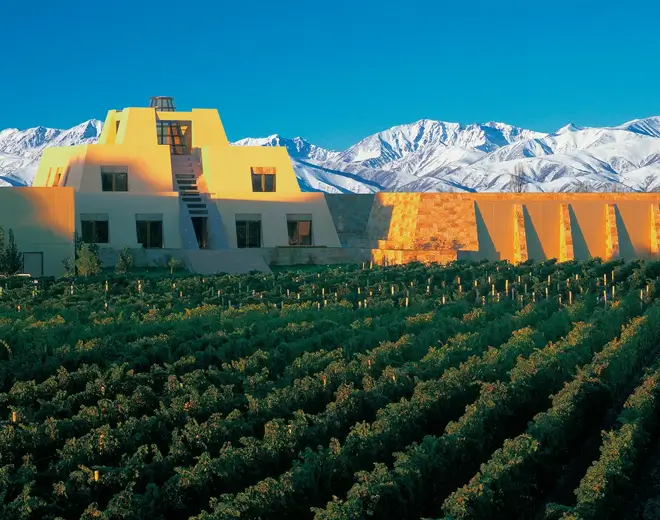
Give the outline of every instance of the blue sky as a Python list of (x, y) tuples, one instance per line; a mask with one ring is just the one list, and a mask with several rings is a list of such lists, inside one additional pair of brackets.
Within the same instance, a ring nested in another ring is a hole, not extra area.
[(90, 118), (103, 119), (108, 109), (147, 105), (151, 95), (172, 95), (180, 108), (218, 108), (230, 139), (266, 135), (301, 136), (323, 147), (342, 149), (365, 136), (391, 126), (426, 118), (465, 123), (497, 120), (541, 131), (552, 131), (571, 121), (582, 126), (615, 125), (636, 117), (660, 115), (660, 3), (656, 0), (556, 0), (549, 2), (511, 0), (469, 1), (384, 0), (228, 1), (115, 0), (106, 2), (73, 0), (0, 1), (0, 128), (42, 126), (66, 128)]

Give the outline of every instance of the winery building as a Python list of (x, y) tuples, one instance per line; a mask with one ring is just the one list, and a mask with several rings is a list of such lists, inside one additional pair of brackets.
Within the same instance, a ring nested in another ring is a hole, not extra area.
[(13, 229), (24, 260), (23, 271), (34, 276), (64, 274), (63, 260), (73, 255), (73, 236), (76, 231), (85, 242), (99, 244), (104, 265), (112, 265), (119, 250), (129, 247), (139, 265), (165, 265), (170, 257), (182, 260), (190, 271), (201, 273), (267, 271), (272, 264), (334, 263), (372, 260), (379, 263), (446, 261), (458, 259), (526, 261), (554, 258), (564, 262), (571, 259), (658, 256), (660, 232), (660, 194), (593, 193), (589, 194), (504, 194), (380, 193), (373, 195), (302, 193), (286, 150), (280, 147), (230, 146), (217, 110), (176, 111), (172, 97), (154, 97), (148, 107), (109, 111), (98, 144), (45, 149), (32, 187), (0, 189), (0, 227)]

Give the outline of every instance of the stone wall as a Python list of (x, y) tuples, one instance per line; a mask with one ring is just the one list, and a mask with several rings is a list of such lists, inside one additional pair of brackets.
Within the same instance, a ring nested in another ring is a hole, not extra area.
[[(350, 222), (351, 234), (344, 232), (343, 246), (360, 252), (348, 257), (368, 258), (379, 263), (394, 263), (414, 261), (445, 262), (458, 258), (522, 261), (555, 258), (561, 261), (578, 260), (599, 256), (604, 258), (654, 256), (660, 252), (660, 194), (591, 193), (577, 194), (553, 193), (503, 194), (379, 193), (375, 195), (326, 195), (334, 221)], [(371, 207), (365, 224), (366, 207), (370, 203)]]

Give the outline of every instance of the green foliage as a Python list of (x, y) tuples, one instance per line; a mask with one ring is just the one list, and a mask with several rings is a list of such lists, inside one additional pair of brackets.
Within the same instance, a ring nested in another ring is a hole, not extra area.
[(18, 250), (15, 241), (13, 230), (10, 228), (8, 232), (8, 239), (6, 247), (2, 250), (0, 250), (0, 272), (10, 275), (20, 272), (23, 266), (22, 254)]
[(4, 229), (0, 225), (0, 275), (12, 275), (21, 272), (23, 265), (22, 255), (17, 248), (13, 231), (10, 227), (8, 231), (8, 239), (5, 243), (5, 238)]
[(125, 274), (130, 272), (133, 266), (133, 255), (129, 247), (124, 247), (119, 253), (115, 265), (115, 273), (120, 274)]
[(101, 271), (101, 263), (99, 259), (98, 254), (90, 244), (83, 244), (79, 250), (75, 264), (77, 273), (81, 276), (91, 276), (98, 275)]
[[(598, 461), (584, 475), (575, 504), (548, 507), (551, 517), (607, 516), (624, 498), (644, 450), (658, 430), (656, 398), (659, 377), (648, 373), (630, 398), (625, 395), (653, 357), (660, 332), (660, 304), (654, 303), (659, 264), (593, 262), (558, 264), (457, 263), (443, 266), (417, 264), (368, 269), (352, 266), (264, 274), (138, 278), (130, 273), (37, 286), (18, 280), (0, 298), (0, 455), (0, 518), (315, 518), (319, 519), (418, 518), (448, 513), (450, 517), (530, 517), (542, 511), (559, 474), (581, 453), (586, 433), (596, 431), (609, 410), (616, 410), (621, 424), (608, 429)], [(98, 273), (97, 248), (77, 242), (75, 265), (80, 276)], [(616, 298), (601, 302), (603, 275), (616, 286)], [(604, 497), (590, 491), (596, 484), (608, 490)]]
[(99, 244), (88, 244), (83, 242), (82, 237), (75, 231), (73, 236), (74, 248), (74, 257), (62, 259), (65, 270), (66, 277), (73, 277), (78, 275), (83, 276), (91, 276), (99, 274), (101, 270), (101, 262), (99, 258)]
[(174, 271), (179, 269), (183, 264), (182, 261), (171, 256), (170, 256), (167, 263), (168, 267), (170, 267), (170, 274), (174, 274)]

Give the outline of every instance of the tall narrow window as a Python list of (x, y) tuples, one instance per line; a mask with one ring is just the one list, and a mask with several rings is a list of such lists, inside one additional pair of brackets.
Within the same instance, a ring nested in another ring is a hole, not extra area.
[(109, 243), (109, 233), (108, 214), (80, 214), (81, 226), (81, 233), (83, 242), (88, 243)]
[(287, 216), (287, 225), (289, 241), (289, 245), (296, 246), (307, 246), (312, 245), (312, 220), (311, 215), (291, 214)]
[(137, 241), (145, 248), (163, 248), (163, 231), (162, 214), (136, 214), (136, 223)]
[(128, 174), (127, 167), (101, 167), (101, 177), (102, 191), (107, 192), (128, 192)]
[(262, 236), (261, 219), (261, 215), (236, 215), (236, 225), (237, 247), (240, 248), (260, 248), (262, 244), (261, 238)]
[(62, 168), (60, 167), (59, 166), (56, 170), (55, 178), (53, 184), (54, 187), (58, 187), (60, 184), (61, 179), (62, 175)]
[(251, 170), (251, 179), (253, 192), (276, 192), (276, 167), (253, 167)]

